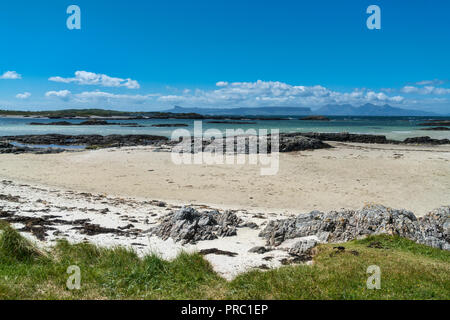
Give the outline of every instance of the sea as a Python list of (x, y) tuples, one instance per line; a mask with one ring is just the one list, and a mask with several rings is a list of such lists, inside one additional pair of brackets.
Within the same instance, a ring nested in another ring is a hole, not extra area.
[[(118, 123), (122, 125), (64, 126), (48, 126), (30, 125), (31, 122), (49, 123), (59, 121), (66, 121), (76, 124), (86, 120), (71, 120), (32, 118), (22, 118), (0, 117), (0, 136), (49, 134), (53, 133), (70, 135), (93, 134), (103, 135), (118, 134), (146, 134), (166, 136), (170, 138), (175, 129), (188, 130), (193, 136), (195, 120), (198, 128), (200, 123), (203, 132), (209, 129), (217, 129), (224, 133), (229, 129), (241, 129), (245, 131), (249, 129), (267, 129), (269, 134), (271, 129), (277, 129), (281, 132), (345, 132), (361, 134), (385, 135), (388, 139), (401, 140), (410, 137), (427, 136), (437, 139), (450, 139), (450, 131), (436, 131), (422, 130), (430, 127), (419, 125), (430, 120), (450, 120), (450, 117), (371, 117), (349, 116), (328, 117), (331, 121), (298, 120), (298, 117), (285, 120), (257, 120), (251, 119), (240, 121), (245, 123), (238, 123), (234, 120), (230, 123), (211, 123), (212, 120), (158, 119), (109, 120), (109, 122)], [(159, 124), (186, 124), (188, 127), (153, 127)], [(135, 122), (139, 127), (126, 126)], [(251, 124), (244, 122), (252, 122)]]

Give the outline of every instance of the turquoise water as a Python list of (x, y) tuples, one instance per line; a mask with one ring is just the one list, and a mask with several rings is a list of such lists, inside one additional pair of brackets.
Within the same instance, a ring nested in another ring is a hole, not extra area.
[[(384, 135), (389, 139), (402, 140), (409, 137), (428, 136), (438, 139), (450, 138), (450, 131), (425, 131), (420, 129), (427, 128), (418, 126), (419, 123), (429, 120), (431, 117), (329, 117), (332, 121), (304, 121), (296, 119), (284, 120), (247, 120), (257, 124), (217, 124), (207, 123), (211, 120), (202, 120), (203, 130), (212, 129), (218, 129), (223, 132), (227, 129), (278, 129), (282, 132), (345, 132), (365, 134), (377, 134)], [(194, 120), (167, 119), (121, 120), (114, 120), (110, 122), (126, 124), (137, 123), (145, 127), (98, 126), (33, 126), (28, 124), (32, 122), (39, 122), (46, 123), (58, 121), (53, 119), (9, 118), (0, 118), (0, 136), (34, 134), (44, 134), (53, 133), (74, 135), (87, 134), (98, 134), (102, 135), (117, 134), (150, 134), (170, 137), (174, 129), (184, 129), (193, 132)], [(188, 127), (179, 128), (157, 127), (152, 127), (153, 124), (161, 124), (163, 123), (186, 123)], [(78, 123), (84, 120), (63, 120), (74, 123)], [(432, 119), (450, 120), (450, 116)]]
[(45, 149), (50, 148), (58, 149), (75, 150), (81, 150), (85, 148), (87, 147), (84, 145), (78, 145), (68, 146), (52, 144), (40, 145), (42, 144), (36, 144), (30, 145), (32, 144), (26, 144), (15, 142), (11, 142), (9, 143), (17, 147), (28, 147)]

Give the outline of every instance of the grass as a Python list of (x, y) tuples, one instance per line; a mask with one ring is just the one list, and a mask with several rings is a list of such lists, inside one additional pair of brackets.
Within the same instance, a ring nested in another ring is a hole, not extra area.
[[(65, 241), (60, 241), (47, 252), (42, 252), (4, 222), (0, 225), (0, 299), (450, 299), (450, 252), (419, 245), (400, 237), (378, 236), (342, 244), (347, 249), (339, 254), (331, 244), (318, 246), (313, 266), (304, 265), (288, 266), (268, 271), (253, 271), (242, 274), (230, 282), (218, 276), (204, 258), (198, 254), (182, 253), (173, 261), (166, 261), (153, 254), (140, 259), (135, 252), (119, 247), (111, 249), (100, 248), (86, 243), (72, 245)], [(375, 264), (381, 268), (381, 290), (370, 290), (366, 289), (367, 267)], [(67, 290), (66, 283), (69, 276), (66, 271), (71, 264), (81, 268), (81, 290)], [(369, 246), (376, 243), (377, 249)]]

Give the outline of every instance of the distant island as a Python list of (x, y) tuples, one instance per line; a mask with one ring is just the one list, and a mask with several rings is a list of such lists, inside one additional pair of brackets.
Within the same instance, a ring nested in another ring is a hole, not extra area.
[(300, 116), (311, 115), (312, 113), (310, 108), (300, 107), (285, 107), (281, 106), (259, 107), (251, 107), (229, 108), (187, 108), (176, 106), (174, 108), (167, 110), (167, 112), (174, 113), (195, 113), (205, 115), (211, 115), (234, 116)]
[(380, 106), (369, 103), (358, 107), (347, 104), (341, 105), (327, 105), (315, 110), (303, 107), (285, 107), (281, 106), (246, 108), (228, 108), (224, 109), (220, 108), (188, 108), (177, 106), (165, 111), (172, 113), (195, 113), (203, 115), (219, 115), (252, 116), (310, 116), (314, 115), (331, 116), (441, 116), (438, 114), (431, 112), (393, 107), (387, 104)]
[(30, 111), (0, 110), (0, 116), (15, 116), (35, 118), (66, 119), (87, 119), (94, 118), (99, 120), (103, 119), (107, 120), (140, 119), (191, 119), (200, 120), (204, 119), (223, 120), (288, 120), (288, 117), (298, 117), (305, 120), (309, 117), (313, 117), (317, 120), (321, 116), (323, 121), (326, 116), (427, 116), (437, 117), (450, 115), (442, 115), (431, 112), (393, 107), (387, 104), (380, 106), (372, 104), (366, 104), (358, 107), (347, 104), (342, 105), (327, 105), (314, 110), (304, 107), (288, 107), (280, 106), (258, 107), (220, 108), (201, 108), (195, 107), (191, 108), (176, 106), (171, 109), (162, 111), (145, 111), (137, 112), (97, 109), (72, 109), (41, 111)]

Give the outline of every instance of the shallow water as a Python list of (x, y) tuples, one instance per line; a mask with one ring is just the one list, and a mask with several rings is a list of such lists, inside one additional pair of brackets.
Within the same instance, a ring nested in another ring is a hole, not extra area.
[[(223, 124), (211, 123), (207, 120), (200, 121), (203, 131), (210, 129), (217, 129), (224, 133), (226, 129), (240, 129), (244, 130), (253, 129), (278, 129), (282, 132), (346, 132), (364, 134), (373, 134), (384, 135), (389, 139), (402, 140), (409, 137), (428, 136), (438, 139), (450, 138), (450, 131), (432, 131), (420, 130), (428, 127), (417, 126), (420, 122), (428, 121), (431, 117), (344, 117), (329, 117), (332, 121), (305, 121), (296, 119), (284, 120), (246, 120), (257, 124)], [(117, 134), (150, 134), (170, 137), (175, 130), (187, 130), (192, 134), (194, 127), (194, 120), (172, 119), (113, 120), (110, 122), (127, 124), (136, 123), (145, 127), (123, 127), (119, 125), (105, 126), (31, 126), (30, 122), (37, 122), (48, 123), (58, 121), (54, 119), (12, 118), (0, 118), (0, 136), (34, 134), (46, 134), (53, 133), (73, 135), (88, 134), (98, 134), (102, 135)], [(153, 124), (162, 124), (165, 123), (183, 123), (189, 126), (180, 128), (160, 127), (152, 127)], [(63, 120), (76, 124), (84, 120)], [(436, 117), (435, 119), (450, 120), (450, 117)]]
[(45, 145), (37, 144), (25, 144), (16, 142), (12, 141), (14, 142), (9, 142), (10, 144), (15, 146), (18, 147), (26, 147), (44, 149), (52, 148), (53, 149), (57, 149), (76, 150), (82, 150), (86, 148), (86, 146), (84, 145), (73, 145), (67, 146), (63, 145), (51, 144), (43, 144)]

